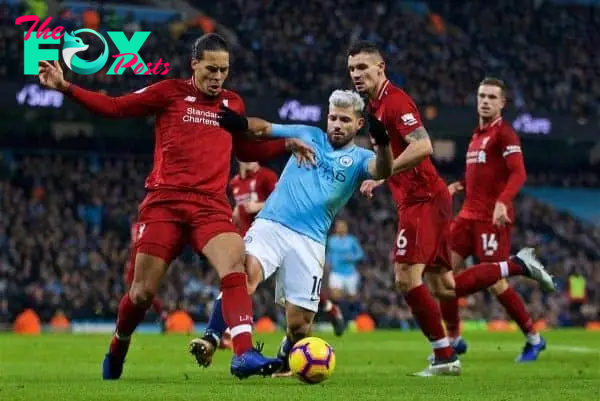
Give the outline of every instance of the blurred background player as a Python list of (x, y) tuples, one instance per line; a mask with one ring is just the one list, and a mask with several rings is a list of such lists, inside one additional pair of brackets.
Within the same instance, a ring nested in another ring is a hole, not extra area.
[[(370, 42), (360, 41), (349, 48), (348, 55), (348, 70), (356, 89), (369, 99), (368, 110), (378, 118), (370, 122), (370, 131), (383, 124), (390, 135), (391, 146), (394, 153), (393, 174), (387, 181), (395, 201), (398, 217), (394, 272), (396, 285), (403, 295), (422, 331), (432, 345), (434, 357), (429, 367), (415, 374), (419, 376), (450, 375), (460, 375), (461, 364), (449, 341), (444, 329), (439, 305), (423, 281), (424, 273), (433, 293), (440, 298), (461, 297), (487, 288), (502, 278), (513, 275), (527, 275), (540, 282), (546, 290), (555, 290), (554, 283), (540, 262), (534, 257), (532, 249), (526, 248), (519, 252), (515, 258), (509, 258), (499, 263), (480, 264), (466, 270), (455, 278), (452, 274), (449, 238), (452, 209), (452, 198), (444, 181), (439, 175), (430, 157), (433, 152), (432, 144), (415, 103), (404, 91), (392, 85), (385, 75), (385, 63), (377, 47)], [(368, 196), (372, 195), (372, 188), (380, 183), (370, 180), (367, 186), (361, 186), (361, 190)]]
[[(506, 103), (505, 83), (497, 78), (486, 78), (480, 83), (477, 94), (478, 104), (479, 124), (475, 129), (466, 154), (466, 172), (464, 180), (448, 185), (451, 195), (465, 191), (465, 200), (462, 208), (452, 224), (452, 263), (455, 270), (465, 269), (465, 258), (472, 256), (479, 262), (498, 262), (508, 259), (511, 249), (511, 235), (514, 219), (513, 200), (526, 180), (526, 172), (519, 138), (510, 124), (503, 120), (501, 113)], [(490, 288), (507, 313), (518, 325), (526, 338), (526, 344), (516, 361), (523, 362), (536, 360), (540, 352), (546, 348), (546, 341), (535, 331), (533, 321), (522, 299), (504, 277)], [(460, 354), (466, 351), (466, 344), (460, 336), (460, 324), (457, 298), (440, 301), (442, 313), (454, 349)]]
[(233, 218), (234, 222), (240, 229), (242, 236), (248, 231), (257, 214), (262, 208), (267, 198), (274, 189), (278, 179), (277, 174), (268, 168), (260, 166), (258, 162), (239, 162), (239, 173), (234, 176), (230, 182), (230, 187), (234, 198), (235, 204), (233, 211)]
[(219, 106), (224, 103), (244, 114), (245, 104), (237, 93), (222, 88), (229, 73), (230, 55), (228, 44), (220, 35), (208, 34), (196, 40), (193, 46), (190, 65), (193, 72), (190, 78), (164, 80), (124, 96), (111, 97), (101, 93), (86, 90), (65, 80), (59, 63), (40, 62), (39, 75), (41, 84), (62, 92), (91, 111), (111, 118), (156, 115), (154, 166), (146, 181), (147, 195), (139, 207), (138, 222), (137, 250), (133, 283), (120, 302), (115, 332), (102, 366), (102, 377), (106, 380), (120, 379), (132, 334), (144, 316), (158, 290), (171, 261), (178, 256), (185, 245), (190, 244), (196, 252), (204, 254), (209, 262), (218, 273), (223, 294), (223, 315), (232, 331), (234, 355), (231, 362), (231, 373), (241, 378), (257, 374), (269, 375), (282, 364), (275, 358), (266, 358), (252, 345), (253, 306), (247, 288), (247, 279), (244, 269), (244, 243), (232, 220), (232, 209), (226, 194), (232, 150), (242, 159), (265, 159), (285, 153), (286, 144), (282, 142), (250, 142), (240, 136), (232, 140), (231, 134), (221, 127), (218, 117)]
[(329, 274), (329, 280), (328, 284), (330, 299), (341, 308), (345, 318), (351, 321), (357, 316), (360, 311), (360, 302), (358, 298), (358, 293), (360, 286), (360, 275), (357, 270), (357, 265), (364, 257), (364, 252), (358, 240), (355, 236), (348, 233), (348, 223), (344, 220), (336, 220), (334, 232), (328, 239), (327, 244), (327, 263)]
[[(131, 237), (131, 241), (129, 254), (130, 256), (125, 268), (124, 280), (128, 288), (132, 286), (135, 270), (136, 248), (136, 241), (139, 229), (139, 224), (133, 224), (130, 231)], [(155, 295), (152, 299), (152, 306), (159, 320), (160, 327), (162, 333), (166, 333), (166, 322), (168, 315), (167, 311), (164, 308), (164, 304), (158, 295)]]
[[(249, 279), (249, 292), (253, 293), (259, 284), (277, 272), (275, 301), (285, 306), (287, 333), (281, 345), (278, 356), (287, 366), (287, 356), (293, 344), (310, 334), (314, 316), (319, 307), (328, 232), (335, 216), (365, 179), (387, 177), (391, 172), (391, 154), (388, 137), (384, 129), (372, 132), (379, 146), (377, 154), (355, 145), (354, 140), (357, 132), (364, 124), (363, 112), (364, 102), (356, 92), (336, 90), (330, 96), (326, 135), (320, 128), (303, 125), (288, 125), (272, 124), (260, 119), (250, 119), (250, 131), (257, 136), (296, 137), (315, 146), (316, 164), (314, 168), (307, 168), (291, 160), (287, 163), (276, 188), (245, 237), (246, 249), (246, 269)], [(201, 366), (209, 366), (216, 348), (214, 340), (206, 336), (190, 342), (190, 351)], [(242, 118), (231, 111), (227, 111), (231, 119)], [(226, 327), (224, 321), (222, 326), (214, 329), (222, 334)], [(218, 316), (222, 312), (216, 307), (212, 313)], [(289, 369), (284, 367), (283, 375), (287, 375)], [(216, 322), (219, 317), (210, 320)]]

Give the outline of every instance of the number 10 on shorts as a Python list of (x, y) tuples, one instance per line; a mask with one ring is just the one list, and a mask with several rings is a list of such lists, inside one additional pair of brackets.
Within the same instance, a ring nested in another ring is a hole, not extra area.
[(316, 298), (320, 297), (321, 288), (322, 282), (322, 278), (316, 276), (312, 276), (313, 280), (311, 295), (312, 298)]

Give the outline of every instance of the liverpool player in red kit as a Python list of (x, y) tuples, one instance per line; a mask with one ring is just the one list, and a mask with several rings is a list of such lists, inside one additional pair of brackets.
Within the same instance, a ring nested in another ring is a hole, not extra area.
[[(420, 113), (412, 100), (405, 92), (391, 84), (385, 76), (385, 63), (376, 46), (367, 42), (358, 42), (348, 50), (348, 69), (355, 88), (369, 99), (368, 111), (376, 118), (370, 118), (371, 130), (382, 124), (389, 133), (394, 156), (393, 175), (387, 180), (396, 204), (398, 216), (398, 230), (395, 245), (395, 282), (408, 304), (415, 319), (434, 349), (434, 359), (430, 366), (416, 375), (424, 376), (460, 374), (461, 364), (451, 346), (444, 330), (439, 305), (423, 282), (424, 272), (436, 296), (443, 298), (459, 297), (487, 288), (502, 278), (512, 275), (527, 275), (539, 281), (549, 290), (555, 289), (552, 279), (545, 271), (540, 262), (535, 259), (531, 249), (524, 249), (516, 256), (497, 263), (481, 264), (466, 270), (455, 278), (452, 274), (449, 241), (451, 214), (451, 196), (445, 183), (438, 174), (431, 160), (432, 143), (421, 121)], [(363, 186), (362, 191), (369, 196), (375, 181)]]
[[(512, 202), (526, 180), (526, 173), (519, 138), (509, 123), (502, 119), (501, 113), (505, 103), (505, 86), (503, 81), (493, 78), (487, 78), (482, 81), (478, 88), (478, 104), (479, 124), (471, 138), (466, 157), (466, 174), (464, 180), (450, 184), (449, 189), (452, 194), (465, 191), (464, 205), (451, 225), (452, 245), (452, 263), (455, 270), (464, 269), (466, 257), (473, 256), (480, 262), (500, 262), (509, 258), (511, 247), (511, 234), (514, 217)], [(492, 286), (491, 290), (527, 338), (525, 348), (516, 360), (520, 362), (534, 361), (546, 346), (545, 340), (534, 329), (532, 319), (518, 293), (511, 288), (507, 280), (503, 278)], [(456, 352), (461, 353), (466, 352), (466, 344), (460, 336), (459, 325), (458, 299), (441, 300), (442, 315)]]
[(239, 162), (239, 173), (234, 176), (230, 182), (230, 186), (235, 202), (233, 217), (235, 223), (240, 229), (242, 235), (244, 235), (250, 227), (256, 215), (262, 208), (267, 198), (274, 189), (278, 179), (277, 174), (271, 170), (261, 166), (256, 162)]
[(221, 127), (218, 115), (221, 106), (225, 105), (243, 114), (245, 105), (239, 95), (222, 87), (229, 72), (229, 52), (227, 43), (217, 34), (208, 34), (198, 39), (193, 45), (191, 61), (192, 77), (188, 79), (167, 79), (122, 97), (112, 97), (86, 90), (65, 81), (59, 63), (40, 62), (39, 77), (42, 84), (65, 93), (70, 98), (94, 112), (111, 118), (156, 115), (154, 161), (153, 168), (146, 181), (147, 194), (138, 211), (139, 230), (136, 243), (137, 251), (133, 284), (120, 303), (115, 333), (103, 364), (103, 379), (116, 379), (120, 378), (132, 333), (143, 318), (155, 295), (170, 263), (181, 251), (185, 244), (189, 244), (198, 252), (203, 253), (220, 275), (224, 318), (231, 329), (234, 352), (231, 367), (231, 373), (241, 378), (256, 374), (269, 375), (280, 368), (281, 362), (276, 359), (265, 358), (252, 344), (252, 300), (247, 291), (247, 279), (244, 269), (244, 243), (232, 221), (232, 210), (226, 194), (232, 148), (240, 159), (262, 159), (284, 153), (285, 144), (281, 142), (249, 142), (240, 136), (234, 137)]

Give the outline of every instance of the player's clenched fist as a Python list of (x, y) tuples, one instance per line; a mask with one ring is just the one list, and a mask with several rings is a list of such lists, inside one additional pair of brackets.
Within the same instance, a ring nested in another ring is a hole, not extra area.
[(381, 185), (386, 181), (384, 180), (366, 180), (362, 182), (360, 189), (361, 194), (362, 194), (369, 199), (373, 198), (373, 193), (374, 189)]
[(58, 61), (53, 61), (52, 64), (46, 61), (39, 61), (38, 76), (41, 84), (48, 87), (52, 89), (56, 89), (62, 91), (66, 90), (67, 84), (64, 78), (63, 71)]

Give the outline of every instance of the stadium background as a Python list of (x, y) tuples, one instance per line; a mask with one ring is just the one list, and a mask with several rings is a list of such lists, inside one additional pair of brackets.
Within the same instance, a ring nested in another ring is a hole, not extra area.
[[(528, 175), (527, 187), (518, 198), (514, 246), (534, 245), (559, 282), (559, 292), (546, 296), (528, 282), (513, 281), (536, 319), (551, 327), (583, 325), (600, 320), (600, 141), (600, 86), (598, 82), (600, 59), (593, 45), (600, 42), (600, 3), (593, 1), (503, 1), (496, 5), (457, 1), (418, 2), (337, 0), (307, 1), (300, 9), (291, 2), (262, 0), (182, 1), (95, 2), (93, 6), (80, 2), (24, 1), (0, 2), (0, 324), (8, 330), (22, 311), (31, 308), (46, 324), (58, 313), (64, 313), (76, 329), (100, 329), (111, 326), (123, 288), (122, 271), (127, 260), (129, 228), (143, 193), (143, 181), (150, 168), (152, 145), (152, 119), (110, 120), (97, 118), (57, 93), (40, 87), (34, 78), (23, 75), (23, 27), (13, 25), (16, 17), (27, 14), (55, 17), (51, 24), (73, 29), (88, 27), (96, 30), (153, 31), (139, 53), (146, 62), (161, 59), (175, 68), (165, 77), (107, 76), (104, 70), (92, 76), (81, 76), (65, 70), (68, 80), (113, 94), (138, 89), (157, 79), (186, 76), (190, 41), (205, 32), (218, 31), (235, 44), (233, 70), (227, 86), (243, 94), (249, 114), (284, 123), (323, 124), (327, 96), (333, 88), (348, 87), (344, 50), (351, 40), (362, 37), (376, 41), (384, 48), (391, 80), (407, 90), (419, 105), (434, 141), (436, 165), (448, 180), (462, 176), (466, 146), (475, 120), (475, 84), (487, 74), (505, 78), (510, 88), (510, 104), (506, 114), (522, 137)], [(415, 325), (402, 298), (392, 289), (391, 249), (396, 228), (390, 195), (384, 190), (370, 203), (356, 195), (342, 213), (361, 242), (368, 257), (360, 264), (362, 309), (381, 327), (410, 328)], [(172, 267), (161, 294), (170, 310), (186, 309), (197, 323), (205, 322), (217, 289), (217, 277), (201, 258), (188, 251)], [(462, 317), (478, 322), (506, 319), (500, 305), (486, 293), (468, 298), (461, 309)], [(255, 297), (255, 315), (281, 319), (272, 302), (272, 287), (266, 284)], [(569, 291), (569, 280), (580, 277), (585, 280), (585, 298)], [(89, 36), (90, 48), (82, 58), (96, 59), (99, 45)], [(157, 330), (151, 313), (144, 329)], [(269, 165), (280, 170), (284, 159)]]

